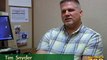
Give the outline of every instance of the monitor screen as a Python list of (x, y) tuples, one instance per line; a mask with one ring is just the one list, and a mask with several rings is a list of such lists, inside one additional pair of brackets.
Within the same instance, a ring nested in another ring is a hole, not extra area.
[(3, 40), (1, 41), (6, 40), (12, 40), (13, 38), (13, 36), (11, 28), (9, 16), (0, 16), (0, 41)]

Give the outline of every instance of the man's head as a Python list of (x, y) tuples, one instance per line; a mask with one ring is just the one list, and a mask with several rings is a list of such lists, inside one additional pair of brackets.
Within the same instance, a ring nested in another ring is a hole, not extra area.
[(61, 14), (62, 20), (64, 24), (64, 25), (68, 26), (75, 25), (80, 25), (81, 24), (81, 20), (82, 12), (79, 1), (77, 0), (63, 0), (60, 2)]

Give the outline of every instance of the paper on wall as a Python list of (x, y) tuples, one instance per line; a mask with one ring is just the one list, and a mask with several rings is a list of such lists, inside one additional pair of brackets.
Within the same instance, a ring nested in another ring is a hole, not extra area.
[(20, 6), (31, 7), (31, 0), (8, 0), (9, 3), (7, 3), (11, 6)]
[(10, 7), (10, 16), (11, 22), (29, 22), (28, 9), (29, 8), (17, 7)]

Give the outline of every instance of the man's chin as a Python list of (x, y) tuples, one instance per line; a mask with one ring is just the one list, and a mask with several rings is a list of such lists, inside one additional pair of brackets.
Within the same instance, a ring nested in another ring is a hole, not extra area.
[(70, 22), (63, 24), (66, 26), (70, 26), (74, 24), (72, 23), (68, 23)]

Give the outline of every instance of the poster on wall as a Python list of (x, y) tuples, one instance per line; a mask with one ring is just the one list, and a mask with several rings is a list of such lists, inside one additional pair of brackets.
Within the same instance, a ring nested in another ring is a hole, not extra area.
[(15, 25), (14, 27), (15, 31), (16, 41), (18, 47), (27, 46), (28, 37), (28, 33), (24, 31), (21, 31), (21, 25)]
[(19, 7), (10, 7), (10, 16), (11, 22), (29, 22), (28, 9), (29, 8)]

